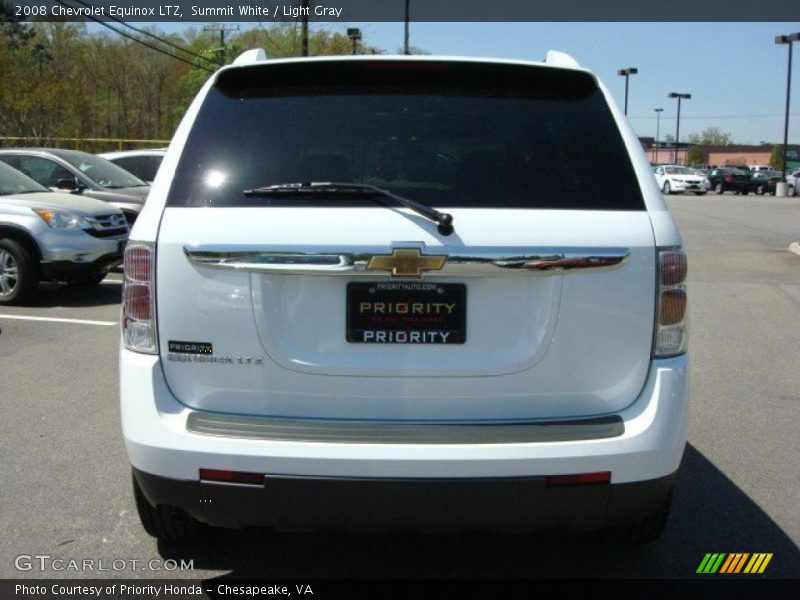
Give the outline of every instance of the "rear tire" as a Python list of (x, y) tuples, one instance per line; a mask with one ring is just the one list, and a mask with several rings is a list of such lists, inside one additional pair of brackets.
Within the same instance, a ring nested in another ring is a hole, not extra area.
[(758, 195), (764, 195), (765, 191), (765, 189), (763, 185), (760, 185), (756, 188), (755, 193)]
[(787, 189), (787, 195), (788, 197), (792, 197), (796, 196), (797, 192), (795, 186), (791, 185), (789, 185)]
[(723, 194), (725, 192), (721, 183), (717, 183), (714, 188), (716, 194), (719, 195)]
[(632, 547), (650, 544), (656, 541), (662, 534), (666, 527), (672, 503), (672, 492), (671, 489), (667, 496), (659, 507), (650, 514), (639, 520), (610, 527), (603, 530), (600, 537), (602, 543), (611, 545)]
[(195, 519), (178, 509), (166, 506), (153, 507), (148, 501), (141, 490), (134, 476), (132, 476), (134, 497), (137, 511), (142, 525), (148, 534), (164, 542), (176, 543), (200, 540), (205, 532), (205, 527)]
[(28, 300), (36, 289), (39, 281), (39, 270), (37, 260), (28, 249), (14, 240), (3, 238), (0, 242), (0, 305), (14, 305)]

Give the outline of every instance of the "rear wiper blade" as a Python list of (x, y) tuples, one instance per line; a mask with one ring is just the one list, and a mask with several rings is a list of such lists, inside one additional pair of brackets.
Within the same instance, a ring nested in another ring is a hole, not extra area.
[(391, 199), (436, 223), (439, 233), (446, 236), (453, 233), (453, 217), (448, 213), (443, 213), (428, 205), (393, 193), (387, 190), (368, 184), (325, 182), (309, 182), (307, 183), (285, 183), (243, 190), (245, 196), (287, 196), (298, 195), (307, 196), (311, 195), (362, 194), (376, 196)]

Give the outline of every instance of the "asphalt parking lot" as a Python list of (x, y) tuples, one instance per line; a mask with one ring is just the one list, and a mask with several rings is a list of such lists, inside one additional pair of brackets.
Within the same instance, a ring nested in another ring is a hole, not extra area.
[[(119, 428), (117, 357), (120, 274), (113, 274), (93, 291), (46, 286), (32, 306), (0, 308), (0, 397), (4, 415), (0, 422), (0, 531), (0, 577), (220, 577), (318, 578), (413, 577), (478, 578), (595, 577), (691, 577), (706, 552), (769, 552), (775, 554), (764, 576), (800, 577), (800, 433), (800, 257), (786, 250), (791, 242), (800, 241), (800, 199), (727, 196), (677, 196), (667, 199), (682, 231), (689, 254), (692, 375), (692, 404), (689, 440), (668, 530), (659, 542), (644, 550), (626, 551), (588, 544), (584, 536), (549, 533), (534, 536), (389, 534), (360, 536), (346, 533), (276, 534), (266, 531), (220, 532), (203, 544), (180, 546), (158, 544), (143, 532), (134, 510), (127, 462)], [(16, 556), (39, 554), (64, 559), (139, 560), (136, 568), (92, 573), (15, 568)], [(149, 559), (193, 560), (194, 570), (168, 571), (146, 567)]]

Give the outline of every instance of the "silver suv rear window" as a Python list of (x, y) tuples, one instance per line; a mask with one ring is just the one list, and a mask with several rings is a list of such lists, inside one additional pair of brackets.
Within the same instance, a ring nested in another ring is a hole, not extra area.
[(294, 199), (244, 196), (243, 190), (276, 184), (327, 181), (371, 184), (437, 207), (500, 208), (547, 208), (601, 210), (644, 210), (643, 200), (629, 157), (611, 113), (593, 77), (587, 73), (542, 67), (473, 63), (375, 61), (328, 61), (260, 66), (223, 72), (203, 103), (181, 158), (167, 201), (170, 206), (375, 205), (365, 198)]

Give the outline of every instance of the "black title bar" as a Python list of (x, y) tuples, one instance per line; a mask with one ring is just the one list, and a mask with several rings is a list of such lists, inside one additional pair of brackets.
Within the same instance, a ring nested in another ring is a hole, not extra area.
[[(168, 0), (163, 2), (148, 0), (0, 0), (4, 6), (0, 20), (90, 21), (169, 22), (260, 22), (266, 25), (279, 22), (294, 22), (304, 17), (313, 22), (400, 22), (406, 19), (406, 0), (294, 0), (218, 0), (200, 1)], [(661, 22), (785, 22), (800, 21), (800, 3), (796, 0), (701, 0), (673, 0), (667, 3), (636, 0), (491, 0), (410, 0), (408, 17), (411, 22), (634, 22), (640, 21)]]

